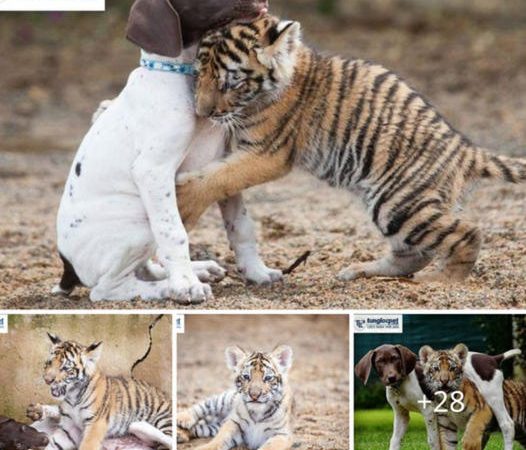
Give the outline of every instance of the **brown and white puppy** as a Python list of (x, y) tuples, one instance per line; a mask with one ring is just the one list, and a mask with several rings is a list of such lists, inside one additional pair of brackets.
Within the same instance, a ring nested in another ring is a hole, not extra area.
[(27, 450), (31, 449), (35, 450), (42, 449), (48, 444), (49, 440), (45, 433), (41, 433), (32, 427), (18, 422), (5, 416), (0, 416), (0, 450)]
[(420, 412), (424, 417), (427, 430), (427, 439), (429, 447), (433, 450), (441, 450), (437, 419), (432, 409), (423, 407), (421, 402), (425, 397), (416, 374), (417, 356), (409, 349), (401, 345), (384, 344), (368, 352), (355, 366), (355, 374), (366, 384), (373, 368), (386, 388), (386, 397), (394, 412), (393, 432), (390, 441), (389, 450), (399, 450), (404, 436), (408, 427), (410, 418), (409, 411)]

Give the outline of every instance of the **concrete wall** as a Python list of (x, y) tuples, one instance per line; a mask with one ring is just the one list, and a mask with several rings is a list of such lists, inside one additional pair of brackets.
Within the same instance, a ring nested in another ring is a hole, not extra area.
[[(21, 420), (25, 420), (25, 410), (28, 404), (37, 402), (44, 403), (54, 402), (42, 377), (43, 364), (48, 355), (50, 342), (46, 334), (48, 331), (58, 335), (64, 340), (74, 340), (84, 345), (102, 340), (104, 344), (100, 364), (101, 369), (106, 373), (112, 375), (128, 375), (132, 364), (145, 353), (148, 347), (148, 325), (157, 317), (150, 315), (9, 315), (9, 334), (0, 334), (0, 413)], [(171, 316), (164, 316), (153, 329), (153, 343), (152, 350), (148, 358), (136, 368), (134, 375), (138, 378), (147, 381), (171, 395)]]

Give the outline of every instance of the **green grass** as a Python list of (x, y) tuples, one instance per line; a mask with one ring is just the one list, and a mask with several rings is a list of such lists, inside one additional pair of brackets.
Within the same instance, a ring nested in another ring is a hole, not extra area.
[[(384, 450), (388, 448), (392, 430), (393, 414), (391, 410), (387, 409), (383, 410), (359, 410), (355, 412), (354, 421), (355, 450)], [(421, 450), (427, 448), (427, 443), (425, 426), (422, 415), (416, 413), (411, 413), (411, 418), (408, 430), (402, 444), (402, 450)], [(496, 432), (491, 438), (484, 450), (502, 450), (503, 447), (501, 435)], [(519, 446), (515, 445), (514, 449), (520, 450)]]

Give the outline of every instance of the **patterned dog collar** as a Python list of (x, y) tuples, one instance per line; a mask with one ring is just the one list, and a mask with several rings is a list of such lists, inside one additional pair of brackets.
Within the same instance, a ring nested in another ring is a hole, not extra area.
[(146, 59), (147, 58), (141, 58), (140, 65), (148, 70), (157, 71), (169, 72), (181, 74), (189, 76), (197, 76), (197, 71), (194, 65), (190, 63), (179, 63), (162, 61)]

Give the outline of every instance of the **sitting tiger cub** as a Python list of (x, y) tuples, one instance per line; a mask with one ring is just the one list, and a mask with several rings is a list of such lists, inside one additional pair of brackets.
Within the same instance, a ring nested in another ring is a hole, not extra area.
[[(468, 356), (468, 349), (464, 344), (460, 344), (449, 350), (434, 350), (429, 346), (425, 346), (420, 349), (419, 355), (422, 366), (422, 374), (420, 378), (422, 389), (429, 399), (442, 400), (434, 395), (438, 390), (447, 393), (447, 401), (440, 406), (447, 409), (449, 413), (438, 415), (438, 421), (441, 440), (456, 448), (457, 438), (457, 429), (465, 430), (462, 440), (462, 450), (480, 450), (484, 448), (489, 438), (489, 432), (498, 430), (494, 412), (497, 402), (493, 400), (491, 406), (487, 403), (488, 395), (483, 396), (472, 381), (467, 378), (464, 372), (465, 361)], [(513, 438), (526, 448), (526, 383), (509, 380), (503, 380), (502, 385), (503, 404), (512, 419), (515, 427), (511, 434), (511, 442), (506, 435), (506, 430), (501, 430), (504, 435), (504, 450), (512, 450), (513, 444)], [(487, 384), (496, 378), (495, 373), (491, 376), (491, 364), (486, 363), (486, 375), (483, 383)], [(458, 397), (458, 392), (462, 392), (462, 398)], [(498, 356), (506, 358), (506, 353)], [(483, 355), (487, 358), (493, 358), (487, 355)]]
[(201, 402), (177, 414), (178, 442), (185, 442), (193, 438), (209, 437), (216, 436), (210, 442), (196, 449), (203, 450), (228, 450), (244, 444), (248, 449), (283, 450), (291, 448), (292, 442), (292, 433), (291, 426), (293, 399), (287, 380), (287, 375), (292, 363), (292, 349), (287, 346), (280, 346), (270, 353), (253, 352), (249, 353), (238, 347), (228, 347), (225, 352), (227, 365), (235, 374), (235, 388)]
[(299, 23), (281, 20), (272, 16), (266, 16), (250, 24), (239, 24), (209, 33), (202, 40), (198, 54), (196, 109), (199, 116), (207, 117), (231, 130), (233, 151), (225, 160), (216, 162), (199, 172), (180, 175), (178, 192), (180, 211), (187, 227), (192, 227), (208, 206), (238, 193), (247, 188), (282, 177), (296, 165), (333, 186), (346, 189), (358, 195), (365, 205), (374, 223), (390, 244), (392, 251), (381, 260), (354, 265), (338, 274), (341, 280), (378, 276), (396, 277), (416, 274), (436, 257), (444, 259), (440, 270), (427, 274), (417, 274), (417, 279), (431, 281), (459, 281), (467, 277), (476, 262), (481, 242), (480, 230), (455, 212), (467, 185), (481, 178), (497, 178), (512, 182), (526, 181), (526, 160), (496, 155), (475, 145), (453, 127), (423, 98), (392, 72), (379, 65), (357, 59), (346, 59), (321, 55), (301, 43)]
[(172, 449), (172, 407), (170, 399), (162, 392), (149, 384), (131, 378), (106, 376), (98, 369), (97, 364), (101, 351), (101, 342), (85, 346), (73, 341), (63, 341), (57, 336), (48, 333), (52, 345), (49, 358), (44, 364), (44, 381), (50, 386), (51, 396), (62, 399), (58, 407), (47, 405), (31, 405), (28, 409), (28, 417), (34, 420), (58, 422), (46, 450), (100, 450), (105, 438), (119, 437), (132, 433), (143, 441), (156, 445), (161, 444)]

